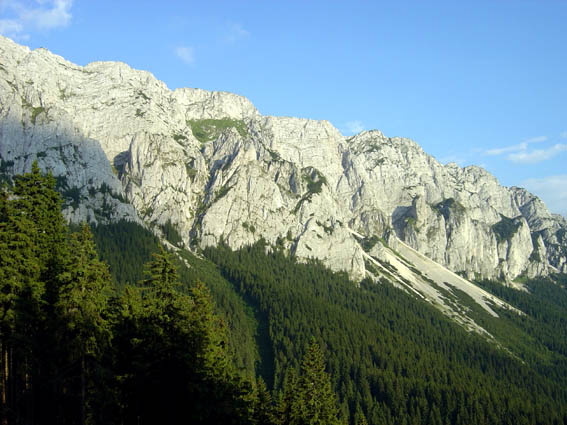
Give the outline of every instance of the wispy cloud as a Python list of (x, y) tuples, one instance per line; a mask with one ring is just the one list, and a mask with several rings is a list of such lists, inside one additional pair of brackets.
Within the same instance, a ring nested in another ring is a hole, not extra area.
[(526, 151), (529, 145), (535, 143), (540, 143), (544, 142), (548, 140), (548, 136), (537, 136), (523, 141), (523, 142), (518, 144), (505, 147), (497, 148), (490, 149), (485, 151), (485, 155), (494, 156), (501, 155), (506, 153), (522, 151)]
[(228, 23), (227, 34), (225, 38), (226, 42), (232, 44), (237, 42), (250, 36), (250, 32), (245, 29), (241, 24), (237, 23)]
[(195, 60), (193, 47), (183, 46), (179, 46), (175, 48), (175, 53), (177, 57), (187, 64), (190, 65), (194, 64)]
[(519, 144), (501, 148), (496, 148), (487, 150), (483, 153), (490, 156), (495, 156), (500, 155), (505, 153), (514, 152), (525, 150), (526, 150), (528, 146), (529, 145), (525, 142)]
[(0, 20), (0, 33), (6, 36), (18, 39), (25, 39), (29, 38), (28, 32), (32, 30), (50, 30), (67, 26), (70, 22), (72, 17), (71, 11), (73, 0), (40, 0), (28, 1), (6, 0), (1, 3), (1, 12), (9, 17)]
[[(567, 144), (560, 143), (541, 149), (529, 149), (531, 144), (537, 144), (545, 142), (550, 139), (546, 136), (540, 136), (528, 139), (518, 144), (505, 147), (491, 149), (484, 151), (484, 155), (497, 156), (506, 154), (505, 159), (515, 163), (532, 164), (542, 162), (553, 158), (563, 152), (567, 151)], [(565, 132), (560, 134), (560, 138), (567, 138), (567, 132)]]
[(541, 143), (546, 141), (550, 139), (546, 136), (538, 136), (536, 137), (530, 138), (524, 141), (524, 143), (528, 144), (537, 143)]
[(545, 202), (550, 211), (567, 216), (567, 174), (550, 176), (544, 178), (530, 179), (524, 180), (521, 185), (538, 196)]
[(346, 123), (345, 126), (346, 130), (350, 133), (353, 134), (359, 133), (365, 130), (365, 127), (363, 123), (359, 120), (354, 120)]
[[(0, 34), (4, 35), (9, 37), (16, 38), (22, 33), (24, 28), (21, 23), (11, 19), (0, 19)], [(27, 38), (26, 36), (22, 38)]]
[(536, 163), (551, 159), (557, 155), (562, 152), (567, 151), (567, 144), (557, 144), (547, 149), (541, 149), (530, 151), (525, 150), (520, 152), (513, 153), (507, 156), (507, 159), (513, 162), (518, 163)]

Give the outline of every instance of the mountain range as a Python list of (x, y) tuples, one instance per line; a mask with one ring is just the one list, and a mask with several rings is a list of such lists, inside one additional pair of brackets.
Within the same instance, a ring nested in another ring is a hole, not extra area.
[(53, 173), (65, 201), (64, 216), (70, 221), (106, 224), (125, 220), (140, 223), (164, 239), (171, 231), (177, 236), (171, 246), (196, 251), (222, 242), (234, 250), (261, 240), (303, 261), (315, 258), (334, 271), (346, 271), (354, 281), (387, 279), (404, 290), (429, 301), (460, 322), (482, 333), (484, 329), (449, 299), (455, 290), (465, 291), (487, 312), (497, 317), (494, 306), (510, 306), (470, 281), (493, 278), (519, 287), (518, 280), (567, 272), (567, 219), (550, 212), (539, 198), (519, 187), (502, 187), (493, 175), (476, 165), (462, 168), (452, 162), (444, 166), (409, 138), (389, 138), (376, 129), (345, 138), (331, 123), (300, 118), (263, 116), (248, 99), (235, 94), (187, 88), (172, 90), (148, 72), (135, 70), (120, 62), (96, 62), (80, 67), (42, 48), (33, 50), (0, 36), (0, 170), (3, 181), (30, 169), (33, 161)]

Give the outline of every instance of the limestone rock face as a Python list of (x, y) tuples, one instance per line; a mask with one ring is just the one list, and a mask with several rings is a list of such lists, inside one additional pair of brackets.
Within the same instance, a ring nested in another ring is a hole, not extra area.
[(302, 259), (317, 258), (335, 270), (346, 270), (355, 280), (367, 276), (368, 252), (380, 258), (382, 245), (368, 243), (379, 239), (395, 248), (403, 243), (448, 268), (465, 276), (512, 279), (522, 274), (533, 276), (558, 271), (567, 272), (567, 224), (564, 218), (550, 214), (541, 200), (523, 189), (501, 187), (493, 176), (479, 167), (461, 168), (454, 164), (442, 165), (422, 150), (413, 140), (387, 137), (378, 131), (367, 131), (347, 139), (328, 122), (295, 118), (262, 116), (246, 98), (234, 94), (185, 88), (172, 91), (148, 72), (134, 70), (122, 63), (96, 62), (81, 68), (42, 48), (32, 51), (0, 36), (0, 148), (1, 172), (5, 176), (29, 170), (34, 159), (58, 177), (66, 202), (65, 216), (72, 221), (141, 220), (157, 232), (168, 222), (177, 229), (187, 247), (214, 245), (222, 240), (235, 249), (261, 239)]

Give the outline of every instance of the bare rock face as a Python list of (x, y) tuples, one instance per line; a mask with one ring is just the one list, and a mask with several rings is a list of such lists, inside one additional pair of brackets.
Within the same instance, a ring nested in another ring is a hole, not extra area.
[(235, 249), (262, 239), (302, 259), (317, 258), (335, 270), (344, 270), (357, 280), (367, 275), (365, 241), (378, 238), (394, 247), (401, 241), (436, 262), (465, 276), (512, 279), (523, 274), (535, 276), (557, 271), (567, 272), (567, 224), (564, 218), (551, 214), (539, 199), (523, 189), (501, 187), (494, 177), (479, 167), (461, 168), (454, 164), (443, 165), (424, 152), (413, 140), (387, 137), (378, 131), (364, 132), (346, 139), (328, 122), (294, 118), (262, 116), (246, 98), (229, 93), (189, 89), (170, 90), (148, 72), (134, 70), (122, 63), (96, 62), (81, 68), (43, 49), (32, 51), (0, 36), (0, 146), (1, 172), (5, 176), (29, 170), (34, 159), (58, 177), (66, 202), (65, 216), (72, 221), (140, 220), (157, 230), (168, 222), (177, 229), (187, 247), (214, 245), (222, 240)]

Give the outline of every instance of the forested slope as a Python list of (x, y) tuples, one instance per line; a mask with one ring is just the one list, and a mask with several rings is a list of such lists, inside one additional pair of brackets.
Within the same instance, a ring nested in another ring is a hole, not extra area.
[[(495, 338), (470, 333), (429, 305), (392, 286), (388, 281), (352, 283), (346, 274), (332, 272), (316, 261), (301, 264), (284, 252), (260, 242), (234, 252), (223, 244), (203, 250), (200, 258), (182, 249), (167, 253), (144, 227), (123, 222), (91, 229), (85, 225), (70, 233), (63, 220), (53, 177), (43, 176), (36, 164), (32, 172), (14, 179), (14, 187), (0, 192), (1, 415), (4, 423), (113, 423), (124, 424), (186, 421), (193, 423), (286, 424), (368, 423), (373, 424), (559, 424), (567, 422), (566, 333), (567, 326), (565, 276), (557, 276), (554, 281), (526, 281), (529, 293), (506, 288), (495, 282), (479, 283), (524, 312), (523, 316), (508, 310), (497, 310), (501, 318), (494, 318), (457, 290), (454, 295)], [(95, 248), (111, 267), (99, 260)]]
[[(498, 341), (487, 340), (476, 334), (468, 333), (432, 307), (395, 288), (388, 283), (377, 284), (362, 280), (359, 288), (348, 280), (345, 274), (331, 272), (318, 263), (300, 264), (278, 251), (267, 254), (262, 243), (234, 252), (224, 246), (205, 250), (205, 255), (219, 265), (224, 274), (240, 292), (253, 301), (268, 318), (274, 357), (274, 374), (276, 387), (282, 383), (287, 370), (296, 365), (311, 335), (325, 342), (327, 360), (335, 388), (342, 402), (341, 408), (352, 417), (360, 409), (366, 414), (369, 423), (463, 423), (563, 423), (566, 419), (567, 386), (565, 357), (560, 348), (554, 351), (541, 347), (539, 329), (545, 329), (546, 324), (540, 326), (536, 315), (520, 316), (500, 310), (506, 317), (489, 322), (490, 315), (483, 317), (489, 330), (505, 329), (508, 334), (500, 332)], [(547, 307), (533, 307), (542, 314), (555, 314), (558, 338), (565, 330), (565, 309), (547, 313)], [(554, 288), (553, 294), (564, 302), (567, 298), (564, 288), (543, 282), (539, 284)], [(529, 343), (518, 343), (528, 337)], [(556, 369), (551, 373), (550, 364)]]
[(235, 252), (223, 245), (205, 250), (201, 259), (186, 251), (177, 252), (192, 267), (188, 269), (180, 264), (182, 277), (210, 282), (219, 311), (227, 320), (234, 335), (232, 341), (238, 365), (261, 375), (276, 396), (283, 388), (286, 375), (293, 368), (297, 368), (312, 336), (324, 345), (327, 366), (340, 402), (341, 415), (353, 422), (364, 413), (369, 423), (514, 423), (564, 423), (565, 416), (567, 364), (561, 336), (567, 328), (564, 305), (567, 295), (560, 276), (555, 283), (547, 280), (526, 283), (533, 293), (520, 292), (495, 282), (485, 282), (481, 284), (527, 314), (522, 316), (504, 309), (497, 310), (501, 318), (493, 318), (467, 298), (466, 294), (454, 291), (460, 302), (474, 310), (475, 317), (495, 336), (496, 340), (469, 333), (432, 307), (395, 288), (384, 280), (381, 285), (362, 280), (359, 287), (343, 273), (333, 273), (317, 262), (300, 264), (278, 249), (266, 254), (266, 246), (261, 243)]

